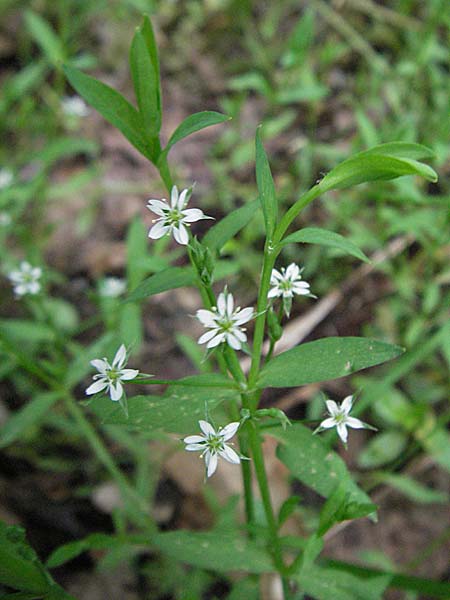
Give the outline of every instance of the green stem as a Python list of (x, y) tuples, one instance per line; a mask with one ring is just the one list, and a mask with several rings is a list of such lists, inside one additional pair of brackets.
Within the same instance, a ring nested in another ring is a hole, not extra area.
[(307, 205), (320, 195), (321, 191), (320, 184), (317, 184), (301, 196), (284, 215), (276, 229), (274, 235), (274, 245), (277, 246), (281, 241), (286, 231), (293, 221)]
[(281, 545), (278, 535), (278, 524), (273, 510), (267, 476), (265, 468), (261, 437), (259, 432), (257, 423), (252, 421), (247, 424), (248, 435), (254, 463), (254, 467), (260, 491), (267, 523), (272, 554), (276, 568), (281, 575), (285, 574), (286, 569), (283, 561)]
[(157, 167), (159, 171), (160, 176), (164, 183), (170, 195), (173, 184), (173, 178), (172, 178), (168, 162), (166, 155), (162, 155), (158, 163)]

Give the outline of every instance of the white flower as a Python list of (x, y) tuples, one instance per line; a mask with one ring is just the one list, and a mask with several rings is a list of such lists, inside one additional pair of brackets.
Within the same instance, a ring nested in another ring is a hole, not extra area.
[(41, 286), (39, 280), (42, 274), (42, 269), (38, 267), (32, 267), (27, 261), (21, 262), (19, 270), (13, 271), (7, 276), (14, 285), (14, 291), (16, 295), (21, 296), (28, 294), (34, 295), (39, 293)]
[(125, 292), (126, 288), (126, 281), (123, 279), (115, 277), (107, 277), (101, 281), (99, 290), (102, 297), (108, 297), (115, 298), (121, 296)]
[(125, 369), (123, 368), (126, 363), (127, 356), (125, 346), (122, 344), (116, 353), (111, 366), (106, 358), (92, 360), (90, 363), (99, 373), (93, 376), (94, 382), (86, 390), (86, 395), (91, 395), (106, 390), (110, 394), (111, 400), (116, 401), (120, 400), (123, 395), (123, 390), (122, 381), (133, 380), (140, 372), (134, 369)]
[(201, 457), (205, 460), (207, 478), (211, 477), (216, 470), (219, 456), (231, 463), (236, 464), (240, 463), (241, 459), (237, 453), (228, 445), (225, 442), (232, 438), (238, 430), (240, 422), (233, 422), (216, 431), (209, 422), (200, 419), (199, 425), (204, 435), (194, 435), (186, 437), (183, 441), (186, 445), (185, 450), (190, 451), (202, 451)]
[(202, 219), (211, 219), (199, 209), (185, 209), (189, 199), (187, 196), (190, 189), (185, 189), (179, 194), (176, 186), (172, 186), (170, 206), (165, 199), (161, 200), (149, 199), (147, 208), (159, 216), (150, 230), (148, 236), (153, 239), (158, 239), (171, 232), (177, 243), (184, 245), (188, 244), (189, 238), (187, 228), (190, 224)]
[(247, 339), (244, 328), (239, 327), (253, 318), (254, 314), (253, 308), (249, 307), (241, 310), (239, 306), (234, 310), (234, 300), (232, 294), (225, 288), (224, 292), (220, 293), (218, 298), (217, 305), (211, 310), (201, 309), (197, 311), (196, 316), (203, 325), (210, 329), (199, 338), (198, 343), (200, 344), (207, 343), (207, 348), (212, 348), (217, 346), (224, 341), (235, 350), (241, 349), (242, 345)]
[(295, 294), (300, 295), (310, 295), (310, 285), (306, 281), (302, 281), (300, 268), (295, 263), (291, 263), (287, 268), (281, 268), (281, 272), (276, 269), (272, 270), (270, 282), (272, 286), (268, 294), (269, 298), (279, 297), (288, 298), (292, 298)]
[(83, 99), (78, 96), (66, 96), (61, 101), (61, 106), (63, 111), (66, 116), (83, 118), (89, 115), (90, 111)]
[(0, 214), (0, 226), (4, 227), (8, 227), (12, 223), (12, 219), (10, 215), (5, 211), (1, 211)]
[(315, 431), (314, 433), (335, 427), (337, 428), (337, 432), (343, 443), (346, 444), (348, 436), (347, 427), (358, 429), (376, 429), (371, 426), (363, 422), (356, 418), (350, 416), (350, 411), (352, 410), (353, 400), (353, 396), (350, 395), (346, 397), (340, 405), (331, 400), (326, 400), (327, 409), (330, 416), (320, 423), (319, 427)]
[(11, 185), (13, 181), (14, 177), (13, 172), (9, 169), (5, 168), (1, 168), (3, 169), (0, 169), (0, 190), (4, 189)]

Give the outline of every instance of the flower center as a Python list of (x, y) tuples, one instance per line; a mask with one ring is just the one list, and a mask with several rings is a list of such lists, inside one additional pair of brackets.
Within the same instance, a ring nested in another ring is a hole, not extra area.
[(167, 215), (167, 223), (170, 225), (178, 225), (182, 220), (184, 215), (177, 209), (172, 209)]
[(209, 435), (208, 438), (207, 444), (210, 451), (215, 452), (217, 452), (222, 449), (223, 445), (223, 440), (221, 436), (217, 435)]
[(112, 367), (106, 371), (107, 377), (110, 382), (114, 382), (118, 379), (120, 378), (120, 372), (115, 368)]

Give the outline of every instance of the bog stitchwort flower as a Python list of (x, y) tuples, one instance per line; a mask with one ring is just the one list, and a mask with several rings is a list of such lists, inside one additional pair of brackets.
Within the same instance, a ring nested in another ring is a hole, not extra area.
[(12, 224), (12, 219), (10, 215), (5, 211), (1, 211), (0, 214), (0, 226), (3, 227), (7, 227)]
[(201, 309), (197, 311), (196, 316), (203, 326), (210, 329), (199, 338), (198, 343), (200, 344), (207, 343), (207, 348), (213, 348), (224, 342), (236, 350), (240, 350), (243, 344), (247, 339), (245, 329), (240, 326), (253, 318), (254, 314), (253, 308), (248, 307), (241, 310), (239, 306), (234, 310), (234, 300), (232, 294), (226, 289), (218, 295), (217, 307), (213, 307), (212, 310)]
[(68, 96), (63, 98), (61, 102), (61, 106), (63, 111), (66, 116), (83, 118), (89, 115), (90, 111), (86, 104), (82, 98), (78, 96)]
[(93, 359), (90, 363), (99, 373), (93, 376), (94, 382), (86, 390), (86, 395), (91, 395), (106, 390), (109, 394), (112, 401), (117, 401), (121, 399), (124, 392), (122, 382), (134, 379), (140, 372), (134, 369), (124, 369), (127, 358), (126, 347), (122, 344), (117, 351), (111, 365), (106, 358), (100, 359)]
[(41, 285), (39, 281), (42, 274), (42, 269), (38, 267), (34, 267), (26, 261), (22, 261), (18, 270), (11, 272), (8, 276), (14, 287), (14, 291), (17, 296), (23, 296), (28, 294), (35, 295), (39, 293), (41, 289)]
[(153, 239), (158, 239), (171, 232), (176, 242), (182, 245), (187, 245), (189, 240), (187, 227), (192, 223), (202, 219), (213, 219), (205, 214), (198, 208), (190, 209), (185, 208), (189, 200), (190, 189), (185, 189), (179, 194), (176, 186), (174, 185), (171, 192), (171, 199), (170, 206), (166, 200), (149, 199), (147, 208), (159, 216), (154, 222), (154, 224), (149, 231), (148, 236)]
[(126, 282), (124, 279), (116, 277), (107, 277), (101, 281), (99, 288), (100, 296), (105, 297), (116, 298), (120, 296), (125, 292), (126, 288)]
[(376, 429), (356, 418), (350, 416), (353, 403), (353, 396), (351, 395), (346, 397), (340, 405), (331, 400), (326, 400), (327, 409), (330, 416), (320, 423), (319, 427), (313, 432), (315, 433), (335, 427), (339, 436), (344, 444), (346, 444), (348, 436), (347, 427), (358, 429), (369, 429), (376, 430)]
[(2, 168), (1, 170), (0, 168), (0, 190), (4, 189), (11, 185), (14, 179), (14, 177), (13, 173), (10, 169), (6, 168)]
[(199, 425), (204, 435), (192, 435), (187, 437), (183, 440), (186, 445), (185, 450), (190, 451), (202, 451), (201, 457), (205, 459), (206, 473), (207, 477), (211, 477), (217, 469), (218, 459), (219, 456), (231, 463), (238, 464), (241, 462), (241, 458), (232, 447), (225, 443), (235, 435), (241, 423), (237, 422), (230, 423), (216, 432), (212, 425), (208, 421), (200, 420)]

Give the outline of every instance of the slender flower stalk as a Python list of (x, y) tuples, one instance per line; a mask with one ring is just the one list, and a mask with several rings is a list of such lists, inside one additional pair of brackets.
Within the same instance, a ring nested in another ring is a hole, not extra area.
[(212, 219), (197, 208), (191, 209), (185, 208), (189, 200), (190, 190), (185, 188), (179, 195), (177, 186), (173, 185), (171, 192), (171, 200), (170, 205), (165, 199), (161, 200), (151, 199), (148, 202), (147, 208), (153, 212), (159, 217), (149, 231), (148, 236), (152, 239), (158, 239), (166, 235), (172, 234), (176, 242), (182, 245), (187, 245), (189, 240), (188, 228), (191, 223), (204, 219)]
[(127, 358), (126, 347), (122, 344), (116, 353), (111, 365), (106, 358), (92, 360), (90, 364), (99, 372), (93, 376), (94, 382), (86, 390), (86, 395), (92, 395), (100, 392), (106, 390), (109, 394), (112, 401), (120, 401), (124, 393), (122, 382), (135, 379), (140, 371), (133, 369), (124, 369)]
[(322, 421), (314, 433), (318, 433), (326, 429), (336, 427), (338, 435), (345, 445), (347, 442), (348, 436), (347, 427), (358, 429), (369, 429), (376, 430), (375, 428), (367, 424), (356, 418), (350, 416), (353, 404), (353, 396), (351, 395), (346, 397), (340, 405), (331, 400), (326, 400), (327, 409), (330, 416)]
[(234, 299), (232, 294), (225, 288), (223, 292), (219, 294), (216, 307), (211, 310), (201, 309), (197, 311), (196, 316), (203, 325), (210, 330), (200, 337), (198, 341), (199, 344), (207, 343), (207, 348), (213, 348), (224, 342), (235, 350), (240, 350), (243, 344), (248, 340), (244, 330), (241, 326), (253, 318), (254, 314), (253, 308), (249, 307), (242, 309), (240, 307), (234, 308)]
[(34, 267), (26, 261), (22, 261), (18, 270), (11, 272), (8, 276), (14, 287), (14, 291), (17, 296), (31, 295), (35, 295), (39, 293), (41, 289), (40, 279), (42, 275), (42, 269), (39, 267)]
[(240, 464), (241, 458), (231, 446), (225, 443), (235, 435), (241, 423), (237, 422), (230, 423), (223, 428), (219, 428), (217, 432), (209, 422), (200, 419), (199, 426), (204, 435), (192, 435), (187, 437), (183, 440), (186, 445), (185, 450), (190, 451), (198, 451), (202, 452), (201, 457), (205, 459), (206, 475), (208, 478), (212, 476), (217, 468), (219, 456), (233, 464)]

